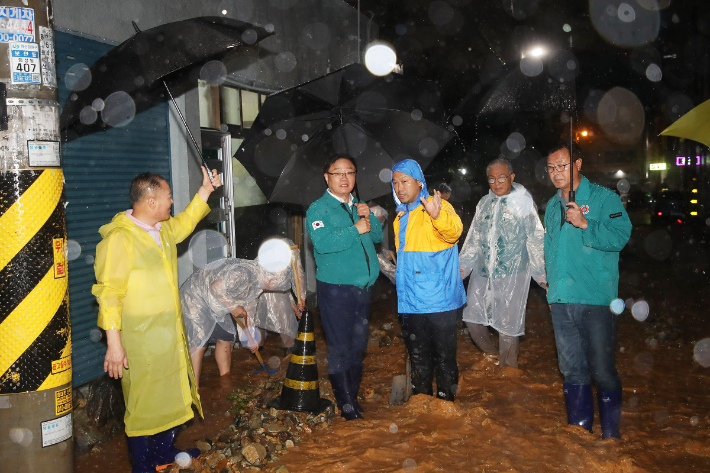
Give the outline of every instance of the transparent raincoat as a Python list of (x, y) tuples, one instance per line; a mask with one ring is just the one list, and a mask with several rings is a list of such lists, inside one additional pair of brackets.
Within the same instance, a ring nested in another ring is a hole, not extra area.
[[(257, 306), (253, 321), (254, 326), (270, 331), (287, 335), (292, 338), (297, 337), (298, 324), (298, 320), (295, 315), (292, 304), (297, 304), (291, 293), (291, 288), (296, 293), (295, 282), (291, 287), (280, 291), (264, 291), (257, 300)], [(304, 279), (304, 274), (300, 259), (299, 249), (292, 249), (292, 264), (296, 262), (301, 294), (301, 300), (305, 302), (306, 296), (306, 291)], [(286, 270), (289, 281), (294, 281), (292, 265)], [(282, 239), (290, 246), (294, 246), (294, 242), (286, 238)]]
[(237, 334), (230, 312), (239, 306), (245, 307), (249, 318), (249, 325), (253, 325), (252, 321), (255, 314), (257, 305), (256, 300), (264, 290), (287, 290), (292, 284), (292, 271), (287, 270), (277, 273), (272, 273), (265, 270), (256, 261), (232, 258), (228, 258), (213, 262), (189, 277), (181, 287), (180, 292), (186, 331), (191, 354), (196, 353), (209, 339), (216, 324), (231, 334)]
[(468, 303), (464, 308), (463, 321), (494, 327), (499, 333), (510, 336), (524, 335), (525, 311), (529, 289), (530, 276), (543, 286), (546, 280), (544, 261), (544, 231), (537, 212), (537, 208), (529, 192), (521, 184), (513, 183), (513, 188), (509, 194), (499, 197), (491, 191), (479, 201), (471, 228), (459, 256), (464, 278), (470, 274), (468, 289)]

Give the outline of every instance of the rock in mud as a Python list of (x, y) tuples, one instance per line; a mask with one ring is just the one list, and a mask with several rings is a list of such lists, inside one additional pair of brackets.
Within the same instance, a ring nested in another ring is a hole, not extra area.
[(252, 443), (243, 448), (242, 449), (241, 453), (246, 461), (253, 465), (259, 465), (263, 462), (266, 457), (267, 452), (265, 447), (260, 444), (256, 443)]

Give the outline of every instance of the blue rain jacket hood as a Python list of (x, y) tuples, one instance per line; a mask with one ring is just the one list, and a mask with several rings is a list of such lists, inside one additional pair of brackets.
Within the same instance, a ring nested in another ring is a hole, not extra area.
[[(429, 196), (425, 179), (423, 172), (419, 164), (414, 159), (406, 159), (396, 164), (392, 169), (392, 173), (397, 172), (403, 173), (421, 182), (423, 185), (419, 196), (426, 200)], [(391, 180), (393, 196), (396, 205), (396, 212), (407, 212), (416, 209), (422, 202), (418, 199), (409, 204), (404, 204), (399, 201)]]

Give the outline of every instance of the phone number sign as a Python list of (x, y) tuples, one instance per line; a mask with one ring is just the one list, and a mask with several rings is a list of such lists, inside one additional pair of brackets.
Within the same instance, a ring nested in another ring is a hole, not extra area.
[(6, 43), (18, 41), (27, 42), (35, 42), (35, 27), (34, 10), (30, 8), (0, 6), (0, 42)]
[(11, 42), (9, 46), (12, 77), (10, 81), (14, 84), (41, 84), (39, 45), (35, 43), (29, 43)]

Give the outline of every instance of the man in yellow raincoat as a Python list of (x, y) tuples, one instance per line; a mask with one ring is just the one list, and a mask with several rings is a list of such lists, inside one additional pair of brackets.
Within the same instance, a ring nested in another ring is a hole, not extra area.
[[(214, 186), (203, 167), (203, 182), (197, 194), (185, 210), (174, 217), (170, 215), (172, 202), (170, 186), (161, 176), (150, 173), (141, 174), (134, 179), (130, 192), (132, 208), (115, 216), (110, 223), (99, 228), (103, 239), (97, 246), (95, 264), (96, 283), (92, 290), (99, 303), (98, 326), (105, 330), (108, 344), (104, 365), (105, 371), (115, 378), (121, 378), (126, 409), (125, 424), (134, 473), (154, 471), (156, 466), (173, 462), (178, 451), (173, 445), (179, 426), (193, 417), (192, 404), (202, 413), (184, 331), (178, 283), (176, 245), (189, 236), (199, 221), (209, 213), (208, 196), (221, 184), (214, 170)], [(199, 455), (199, 451), (187, 451), (192, 456)]]

